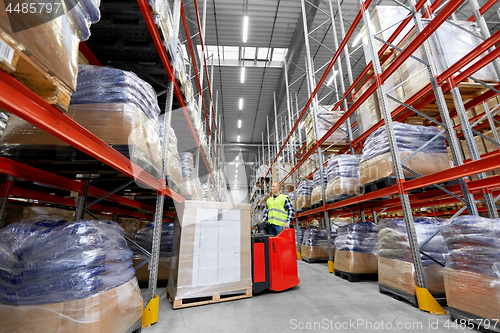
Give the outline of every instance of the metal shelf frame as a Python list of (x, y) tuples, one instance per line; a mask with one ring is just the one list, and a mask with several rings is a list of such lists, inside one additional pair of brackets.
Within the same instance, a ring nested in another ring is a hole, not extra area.
[[(386, 42), (377, 36), (369, 24), (369, 7), (372, 0), (359, 0), (359, 11), (345, 33), (341, 1), (337, 0), (337, 12), (334, 16), (332, 0), (328, 0), (330, 14), (323, 11), (333, 23), (335, 37), (337, 36), (335, 20), (340, 22), (342, 40), (340, 44), (333, 37), (334, 51), (325, 46), (333, 55), (318, 83), (315, 82), (315, 65), (311, 60), (309, 45), (309, 34), (305, 25), (305, 40), (306, 58), (305, 75), (308, 80), (310, 95), (290, 130), (272, 160), (270, 146), (266, 163), (264, 146), (262, 150), (262, 164), (273, 165), (284, 153), (287, 146), (292, 152), (296, 142), (295, 132), (306, 112), (310, 110), (315, 129), (317, 125), (318, 92), (332, 69), (342, 70), (341, 55), (344, 51), (346, 62), (350, 57), (347, 45), (360, 22), (365, 26), (370, 54), (372, 60), (354, 81), (350, 65), (347, 66), (350, 87), (346, 88), (341, 74), (339, 94), (335, 83), (335, 93), (340, 97), (331, 110), (343, 110), (344, 114), (314, 146), (306, 152), (305, 144), (294, 155), (298, 160), (281, 182), (292, 176), (296, 185), (296, 174), (300, 166), (315, 153), (318, 157), (318, 166), (322, 180), (324, 167), (322, 145), (331, 134), (339, 129), (341, 125), (346, 124), (349, 146), (339, 152), (353, 154), (360, 151), (366, 138), (378, 128), (384, 125), (388, 138), (397, 184), (383, 189), (309, 210), (298, 215), (299, 219), (322, 217), (329, 222), (329, 213), (349, 215), (354, 211), (346, 206), (359, 207), (359, 219), (366, 221), (366, 212), (371, 212), (373, 222), (383, 211), (402, 210), (408, 232), (410, 245), (415, 266), (417, 287), (427, 288), (414, 226), (412, 209), (442, 204), (461, 202), (465, 204), (463, 208), (447, 215), (458, 216), (466, 210), (473, 215), (486, 211), (491, 218), (498, 218), (498, 190), (500, 186), (500, 176), (486, 177), (484, 172), (499, 168), (500, 154), (496, 152), (480, 156), (473, 135), (477, 135), (500, 147), (500, 141), (495, 124), (498, 108), (490, 110), (485, 102), (500, 93), (500, 84), (488, 84), (473, 78), (474, 73), (488, 64), (493, 64), (498, 79), (500, 75), (500, 49), (494, 47), (500, 40), (500, 30), (491, 34), (482, 15), (498, 1), (489, 1), (481, 8), (475, 0), (468, 1), (472, 15), (468, 20), (477, 22), (481, 36), (482, 43), (457, 62), (447, 68), (443, 73), (439, 73), (431, 64), (428, 38), (442, 25), (454, 17), (454, 13), (464, 4), (464, 0), (435, 2), (410, 0), (406, 6), (394, 0), (412, 13), (398, 25), (396, 30)], [(415, 113), (426, 118), (443, 129), (449, 144), (455, 166), (447, 170), (424, 176), (419, 175), (402, 164), (396, 142), (392, 120), (403, 121)], [(384, 89), (384, 83), (418, 48), (424, 56), (419, 61), (427, 65), (430, 83), (406, 101), (391, 100), (401, 105), (390, 113), (388, 106), (389, 98)], [(356, 125), (349, 122), (362, 103), (376, 92), (384, 118), (354, 140), (350, 130)], [(488, 90), (464, 103), (457, 84), (468, 79), (483, 85)], [(404, 50), (398, 49), (393, 43), (411, 21), (418, 34)], [(439, 117), (432, 118), (418, 110), (435, 101), (439, 109)], [(485, 106), (485, 114), (471, 119), (467, 118), (466, 111), (479, 105)], [(464, 138), (471, 156), (471, 161), (464, 161), (458, 138)], [(374, 81), (361, 96), (355, 97), (354, 90), (370, 80)], [(495, 140), (486, 137), (477, 130), (486, 126), (491, 127)], [(389, 57), (382, 59), (384, 51), (396, 57), (383, 71), (381, 66)], [(453, 96), (454, 108), (447, 105), (444, 94), (448, 92)], [(430, 187), (438, 189), (409, 195), (408, 191)], [(379, 201), (373, 204), (370, 200), (398, 194), (398, 198)], [(459, 184), (445, 188), (439, 184), (451, 180), (458, 180)], [(413, 173), (417, 178), (405, 181), (404, 170)], [(306, 21), (304, 4), (308, 0), (301, 0), (304, 26)], [(486, 208), (478, 208), (476, 204), (481, 199), (485, 202)], [(385, 44), (377, 52), (375, 40)], [(452, 121), (456, 116), (461, 122), (455, 126)], [(477, 175), (477, 180), (471, 181), (467, 178), (472, 175)], [(430, 20), (424, 28), (422, 17)], [(485, 118), (488, 123), (477, 126)], [(322, 192), (325, 199), (325, 189), (322, 181)], [(326, 223), (328, 236), (330, 234), (329, 223)], [(458, 135), (456, 129), (462, 130)], [(332, 252), (329, 245), (331, 261)]]

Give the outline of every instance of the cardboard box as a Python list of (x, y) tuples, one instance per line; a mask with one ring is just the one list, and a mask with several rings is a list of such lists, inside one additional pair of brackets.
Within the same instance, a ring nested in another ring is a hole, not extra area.
[[(408, 294), (415, 295), (415, 272), (413, 263), (400, 260), (379, 257), (378, 266), (378, 283), (399, 290)], [(424, 271), (426, 278), (429, 292), (435, 296), (439, 295), (441, 296), (445, 293), (444, 282), (444, 267), (436, 264), (424, 266)]]
[(490, 285), (494, 281), (498, 281), (498, 278), (486, 276), (471, 272), (446, 268), (444, 281), (445, 285), (448, 306), (458, 309), (485, 319), (496, 320), (500, 317), (500, 285)]
[(252, 287), (251, 256), (251, 241), (250, 234), (251, 222), (250, 205), (215, 202), (191, 201), (187, 201), (176, 205), (177, 215), (174, 225), (174, 232), (170, 275), (167, 289), (170, 296), (175, 300), (190, 298), (209, 296), (225, 292), (244, 290)]
[(38, 305), (30, 305), (16, 306), (0, 304), (0, 332), (41, 332), (74, 333), (123, 333), (132, 327), (142, 318), (143, 300), (135, 278), (113, 289), (105, 291), (90, 297), (66, 302)]
[(360, 274), (372, 274), (378, 272), (378, 257), (373, 254), (367, 254), (358, 252), (342, 251), (335, 251), (335, 270), (349, 273)]

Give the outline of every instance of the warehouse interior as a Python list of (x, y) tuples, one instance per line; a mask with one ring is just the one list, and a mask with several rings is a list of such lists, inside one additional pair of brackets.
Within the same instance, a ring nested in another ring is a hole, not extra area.
[(171, 332), (359, 331), (368, 332), (500, 331), (500, 95), (500, 2), (496, 0), (136, 0), (24, 1), (14, 0), (0, 4), (0, 332), (104, 332), (108, 333)]

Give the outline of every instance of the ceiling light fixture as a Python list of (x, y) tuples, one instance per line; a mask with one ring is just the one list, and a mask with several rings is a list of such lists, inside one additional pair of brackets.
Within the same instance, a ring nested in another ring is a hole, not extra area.
[(243, 106), (243, 98), (240, 98), (239, 101), (239, 110), (242, 110)]
[(237, 138), (237, 142), (240, 142), (240, 135), (238, 135)]
[(243, 21), (243, 42), (245, 43), (247, 42), (248, 32), (248, 26), (249, 20), (248, 16), (244, 16)]
[(238, 129), (242, 128), (241, 127), (241, 125), (242, 123), (240, 118), (238, 121)]
[(243, 84), (245, 81), (245, 67), (241, 67), (241, 83)]
[(338, 73), (339, 72), (335, 70), (334, 72), (328, 81), (326, 85), (326, 86), (330, 86), (334, 79)]

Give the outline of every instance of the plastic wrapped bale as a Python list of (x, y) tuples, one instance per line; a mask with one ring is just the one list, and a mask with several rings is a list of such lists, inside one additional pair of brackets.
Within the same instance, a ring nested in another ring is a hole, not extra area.
[[(439, 129), (425, 126), (405, 124), (397, 122), (393, 122), (397, 145), (401, 160), (402, 160), (414, 153), (414, 155), (402, 164), (422, 175), (427, 175), (450, 168), (452, 164), (447, 155), (445, 136), (441, 134)], [(362, 157), (359, 168), (360, 174), (360, 184), (365, 184), (385, 177), (394, 176), (394, 169), (387, 137), (385, 127), (381, 127), (376, 130), (367, 138), (363, 147)], [(405, 176), (414, 176), (411, 172), (404, 170)], [(415, 151), (426, 144), (428, 144), (417, 153)], [(437, 134), (438, 138), (429, 143)]]
[[(382, 220), (378, 223), (379, 229), (378, 237), (380, 246), (378, 267), (379, 271), (379, 283), (383, 288), (394, 289), (403, 293), (407, 296), (412, 297), (411, 301), (415, 303), (415, 272), (404, 219), (400, 218), (392, 218)], [(439, 233), (420, 249), (427, 254), (421, 256), (425, 275), (429, 292), (436, 297), (443, 297), (445, 293), (444, 284), (444, 266), (446, 250), (444, 244), (441, 233)], [(446, 225), (447, 221), (434, 218), (419, 217), (414, 219), (414, 225), (419, 245), (440, 228)]]
[(158, 105), (155, 91), (148, 83), (138, 77), (135, 73), (108, 67), (84, 65), (80, 65), (78, 73), (77, 89), (72, 96), (71, 104), (117, 103), (136, 104), (149, 119), (157, 119), (160, 113), (160, 109)]
[(192, 153), (186, 152), (180, 152), (180, 156), (182, 171), (182, 182), (183, 190), (182, 195), (192, 198), (197, 196), (197, 190), (195, 180), (195, 172)]
[(306, 228), (301, 226), (298, 230), (296, 235), (297, 241), (297, 252), (301, 252), (301, 248), (304, 235)]
[(491, 219), (474, 216), (463, 216), (452, 220), (448, 227), (442, 230), (443, 239), (447, 250), (445, 274), (445, 286), (449, 310), (452, 315), (458, 310), (477, 317), (489, 320), (493, 322), (499, 318), (500, 310), (500, 219)]
[(311, 204), (312, 185), (312, 181), (311, 181), (307, 179), (302, 179), (299, 184), (298, 186), (297, 193), (297, 211), (310, 208)]
[(251, 242), (250, 235), (251, 223), (250, 204), (219, 203), (196, 201), (185, 201), (176, 205), (177, 217), (174, 223), (174, 239), (172, 247), (172, 261), (171, 272), (167, 288), (169, 295), (173, 298), (173, 308), (182, 307), (185, 299), (234, 293), (240, 297), (252, 296)]
[[(327, 260), (329, 259), (328, 246), (327, 233), (326, 229), (309, 228), (304, 231), (301, 248), (301, 253), (303, 258), (307, 261)], [(335, 249), (333, 249), (333, 253), (335, 253)]]
[[(358, 136), (362, 134), (372, 127), (375, 124), (382, 119), (381, 110), (380, 112), (378, 100), (376, 94), (372, 94), (362, 103), (357, 111)], [(355, 92), (355, 98), (357, 99), (361, 97), (375, 81), (373, 80), (369, 80)]]
[[(328, 106), (318, 105), (318, 110), (316, 115), (318, 128), (318, 135), (316, 135), (311, 114), (309, 113), (304, 122), (306, 132), (307, 150), (308, 150), (316, 143), (318, 139), (322, 138), (328, 131), (343, 115), (343, 111), (331, 111), (334, 106)], [(340, 145), (341, 144), (348, 144), (348, 139), (344, 137), (346, 134), (345, 122), (325, 140), (324, 144), (330, 145), (335, 143)]]
[[(163, 223), (161, 228), (159, 260), (158, 269), (158, 275), (157, 277), (158, 281), (163, 281), (168, 280), (170, 271), (172, 245), (173, 239), (173, 223)], [(152, 243), (154, 227), (154, 223), (148, 223), (145, 228), (138, 230), (134, 237), (134, 241), (149, 252), (152, 250)], [(135, 271), (137, 279), (141, 282), (146, 282), (149, 278), (149, 274), (148, 265), (144, 265)], [(147, 257), (133, 245), (131, 247), (134, 253), (134, 266), (136, 266), (143, 262)]]
[(127, 247), (123, 229), (115, 222), (85, 220), (74, 222), (44, 220), (13, 223), (0, 231), (0, 327), (7, 332), (49, 332), (66, 331), (81, 332), (85, 331), (98, 332), (122, 332), (140, 327), (143, 303), (132, 265), (132, 251)]
[[(259, 167), (256, 173), (256, 179), (259, 180), (260, 178), (264, 178), (268, 172), (269, 168), (266, 164), (264, 164)], [(268, 176), (269, 178), (269, 175)]]
[(327, 202), (336, 201), (344, 199), (352, 196), (362, 194), (359, 184), (359, 167), (360, 155), (337, 155), (329, 160), (326, 168), (327, 180), (328, 181), (326, 190)]
[(322, 184), (321, 183), (321, 178), (320, 171), (318, 168), (314, 174), (312, 185), (313, 189), (311, 193), (311, 205), (319, 204), (323, 201), (322, 192), (322, 185), (326, 187), (328, 182), (327, 174), (324, 169), (323, 172), (323, 184)]
[(370, 222), (362, 222), (347, 225), (337, 229), (337, 236), (335, 240), (335, 245), (336, 249), (335, 256), (335, 270), (341, 272), (357, 274), (372, 274), (378, 272), (378, 242), (377, 238), (378, 230), (377, 225)]
[[(140, 109), (135, 104), (109, 104), (87, 104), (71, 105), (66, 115), (96, 136), (127, 157), (136, 165), (142, 169), (154, 175), (159, 175), (161, 168), (161, 154), (159, 134), (159, 125), (157, 119), (148, 119)], [(77, 150), (72, 146), (16, 116), (11, 116), (2, 137), (0, 139), (0, 150), (3, 156), (17, 156), (25, 152), (29, 152), (30, 156), (36, 155), (39, 160), (52, 161), (58, 158), (72, 158)], [(139, 169), (134, 168), (133, 172), (139, 175)]]
[(206, 184), (202, 183), (201, 186), (203, 201), (212, 201), (212, 197), (210, 193), (209, 188)]

